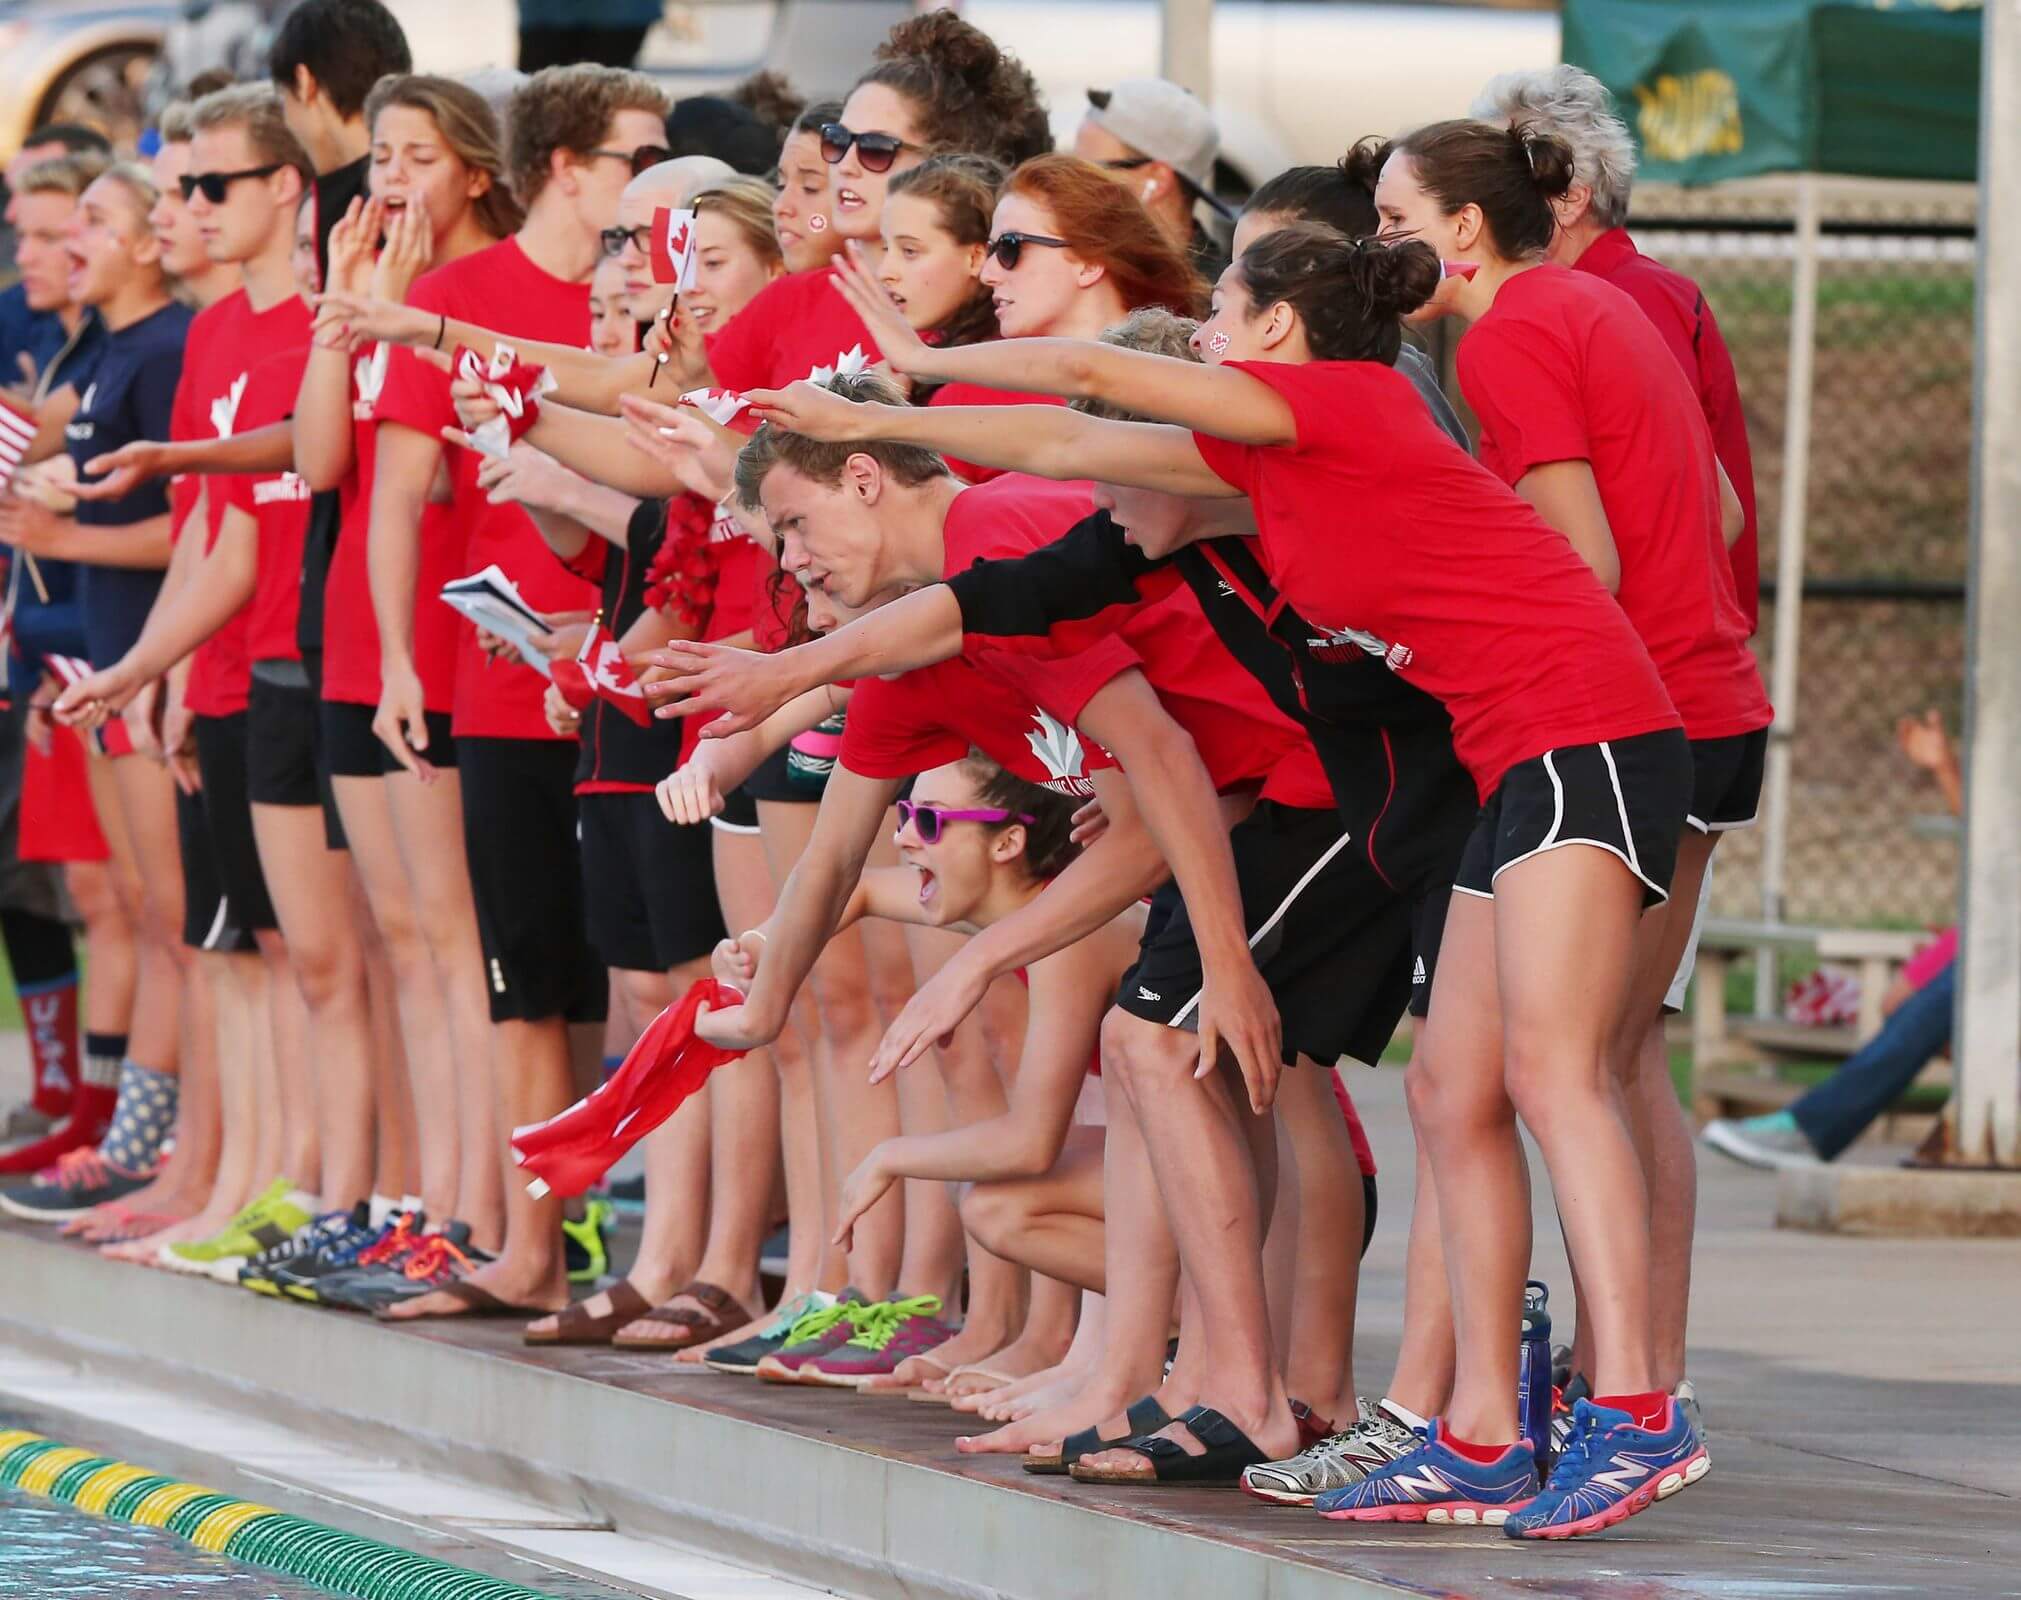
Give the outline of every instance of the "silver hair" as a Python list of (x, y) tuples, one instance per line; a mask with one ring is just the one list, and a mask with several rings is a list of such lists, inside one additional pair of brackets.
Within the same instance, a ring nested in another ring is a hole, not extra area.
[(1569, 63), (1553, 67), (1504, 73), (1490, 80), (1473, 102), (1472, 117), (1504, 125), (1519, 119), (1564, 139), (1572, 149), (1575, 179), (1591, 191), (1590, 209), (1596, 221), (1607, 227), (1625, 226), (1637, 160), (1635, 144), (1606, 87), (1590, 73)]

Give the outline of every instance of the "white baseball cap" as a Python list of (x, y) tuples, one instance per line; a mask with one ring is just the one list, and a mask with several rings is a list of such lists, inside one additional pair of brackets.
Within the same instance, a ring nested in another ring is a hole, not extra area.
[(1214, 163), (1219, 147), (1219, 134), (1211, 113), (1191, 92), (1168, 80), (1154, 77), (1123, 80), (1110, 89), (1088, 88), (1088, 119), (1133, 149), (1171, 167), (1201, 197), (1210, 197)]

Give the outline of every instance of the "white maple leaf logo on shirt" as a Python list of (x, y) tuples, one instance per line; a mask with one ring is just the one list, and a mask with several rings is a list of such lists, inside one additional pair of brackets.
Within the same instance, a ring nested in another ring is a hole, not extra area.
[(1059, 792), (1083, 796), (1092, 793), (1092, 786), (1086, 776), (1084, 750), (1077, 731), (1042, 710), (1032, 712), (1035, 730), (1027, 733), (1027, 742), (1034, 755), (1047, 769), (1049, 778), (1045, 786)]
[(234, 381), (226, 394), (214, 397), (210, 407), (210, 418), (217, 436), (221, 438), (231, 437), (234, 431), (237, 411), (249, 383), (249, 373), (243, 371)]
[(818, 365), (811, 369), (807, 380), (818, 386), (825, 386), (838, 376), (852, 378), (867, 372), (869, 361), (859, 341), (847, 351), (838, 355), (833, 365)]
[(390, 345), (382, 344), (375, 346), (370, 356), (362, 356), (354, 363), (354, 419), (365, 420), (371, 418), (382, 391), (387, 372)]

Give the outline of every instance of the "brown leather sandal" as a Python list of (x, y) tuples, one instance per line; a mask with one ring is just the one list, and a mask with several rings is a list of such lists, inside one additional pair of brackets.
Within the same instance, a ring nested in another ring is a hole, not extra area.
[[(628, 1338), (629, 1328), (620, 1328), (611, 1341), (613, 1348), (636, 1351), (676, 1351), (712, 1341), (753, 1321), (756, 1314), (745, 1310), (726, 1290), (697, 1279), (682, 1287), (666, 1302), (632, 1318), (633, 1322), (651, 1322), (672, 1325), (677, 1331), (671, 1335), (639, 1335)], [(676, 1303), (683, 1299), (696, 1301), (702, 1309)]]
[(532, 1346), (608, 1346), (620, 1329), (650, 1312), (649, 1301), (627, 1280), (620, 1280), (607, 1291), (610, 1310), (600, 1314), (590, 1313), (587, 1300), (574, 1302), (562, 1311), (553, 1329), (537, 1332), (530, 1327), (523, 1335), (523, 1343)]

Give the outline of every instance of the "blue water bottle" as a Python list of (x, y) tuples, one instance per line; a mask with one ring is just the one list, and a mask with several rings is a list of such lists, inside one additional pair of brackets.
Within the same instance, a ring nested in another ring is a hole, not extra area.
[(1553, 1393), (1550, 1345), (1551, 1321), (1548, 1310), (1548, 1287), (1544, 1282), (1531, 1280), (1525, 1286), (1517, 1396), (1519, 1423), (1523, 1437), (1529, 1441), (1540, 1465), (1547, 1460), (1551, 1436)]

